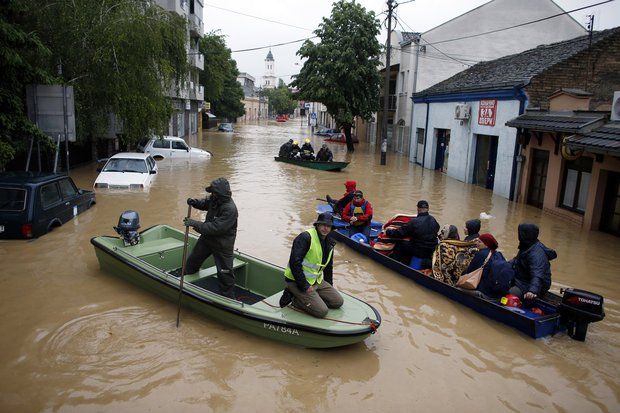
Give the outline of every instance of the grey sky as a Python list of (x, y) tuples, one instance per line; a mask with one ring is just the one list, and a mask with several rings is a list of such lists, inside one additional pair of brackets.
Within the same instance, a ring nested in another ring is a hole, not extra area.
[[(330, 16), (333, 0), (235, 0), (231, 1), (217, 0), (205, 0), (204, 16), (205, 31), (220, 30), (226, 37), (228, 46), (234, 51), (238, 50), (278, 44), (313, 36), (312, 31), (316, 29), (324, 16)], [(398, 5), (397, 15), (406, 31), (426, 31), (485, 3), (490, 0), (417, 0), (410, 3)], [(584, 26), (586, 22), (586, 15), (595, 13), (595, 31), (620, 26), (620, 0), (570, 14)], [(301, 63), (296, 54), (301, 44), (301, 42), (272, 48), (277, 76), (289, 83), (291, 75), (298, 73)], [(264, 71), (264, 62), (268, 49), (254, 51), (233, 53), (233, 57), (237, 62), (240, 71), (249, 73), (259, 81)], [(601, 2), (603, 0), (556, 0), (557, 4), (566, 11)], [(360, 0), (359, 2), (367, 9), (379, 14), (387, 9), (386, 1), (372, 0)], [(284, 23), (280, 24), (243, 15), (238, 13), (255, 16), (264, 19)], [(386, 29), (383, 28), (380, 40), (384, 44)], [(380, 15), (381, 22), (385, 19), (385, 15)], [(402, 30), (401, 25), (395, 29)]]

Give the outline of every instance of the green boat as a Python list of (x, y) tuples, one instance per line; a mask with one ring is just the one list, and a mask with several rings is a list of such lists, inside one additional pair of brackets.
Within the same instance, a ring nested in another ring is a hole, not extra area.
[[(236, 299), (230, 299), (218, 294), (218, 283), (213, 256), (206, 260), (199, 272), (184, 277), (182, 305), (221, 322), (263, 337), (309, 348), (327, 348), (344, 346), (360, 342), (376, 331), (381, 322), (380, 314), (370, 305), (343, 292), (344, 305), (338, 309), (331, 309), (325, 319), (314, 318), (290, 306), (281, 309), (278, 303), (284, 287), (283, 268), (239, 252), (235, 250), (234, 271), (236, 280), (235, 291)], [(165, 225), (158, 225), (141, 232), (140, 244), (126, 247), (120, 237), (102, 236), (91, 238), (94, 247), (101, 269), (128, 280), (167, 299), (174, 301), (178, 299), (180, 281), (179, 274), (182, 261), (184, 232)], [(198, 238), (190, 233), (189, 252)]]
[(284, 157), (275, 157), (274, 159), (279, 162), (283, 162), (301, 166), (310, 168), (315, 169), (329, 171), (339, 171), (347, 167), (350, 162), (335, 162), (311, 161), (307, 160), (295, 159)]

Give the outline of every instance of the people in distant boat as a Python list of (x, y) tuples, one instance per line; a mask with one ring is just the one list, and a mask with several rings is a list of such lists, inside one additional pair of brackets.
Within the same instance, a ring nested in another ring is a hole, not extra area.
[(523, 223), (518, 226), (518, 236), (519, 242), (517, 255), (511, 261), (515, 274), (510, 293), (526, 300), (532, 300), (548, 291), (551, 285), (551, 274), (550, 261), (557, 258), (557, 253), (552, 249), (546, 247), (543, 243), (538, 240), (539, 230), (537, 225), (528, 223)]
[(343, 209), (346, 205), (352, 201), (354, 193), (356, 190), (356, 181), (352, 180), (347, 180), (344, 184), (346, 190), (342, 197), (337, 200), (333, 199), (330, 195), (326, 195), (326, 200), (332, 207), (335, 214), (341, 215)]
[(340, 308), (343, 304), (343, 298), (337, 290), (332, 286), (333, 278), (333, 251), (335, 242), (330, 235), (333, 225), (333, 217), (331, 213), (325, 212), (318, 215), (313, 227), (301, 233), (294, 239), (288, 264), (284, 274), (286, 283), (286, 287), (280, 301), (280, 306), (284, 307), (292, 301), (293, 306), (304, 311), (313, 316), (323, 319), (327, 314), (329, 308)]
[(306, 138), (303, 145), (302, 146), (300, 152), (300, 158), (303, 160), (314, 160), (315, 158), (314, 154), (314, 150), (310, 142), (310, 138)]
[(296, 140), (295, 139), (292, 143), (291, 150), (289, 154), (289, 158), (298, 158), (301, 150), (298, 144), (298, 141)]
[(483, 298), (492, 299), (496, 299), (505, 295), (509, 291), (514, 274), (511, 264), (506, 261), (502, 253), (497, 250), (499, 246), (497, 241), (493, 235), (486, 233), (480, 235), (478, 239), (484, 247), (478, 251), (471, 261), (464, 274), (470, 273), (480, 268), (484, 265), (480, 282), (476, 290)]
[(332, 162), (333, 160), (333, 154), (326, 144), (323, 144), (321, 148), (318, 152), (316, 156), (316, 160), (318, 161), (327, 162)]
[(386, 230), (386, 235), (393, 238), (398, 238), (411, 237), (411, 241), (402, 241), (396, 244), (393, 252), (392, 257), (408, 265), (414, 255), (422, 260), (426, 259), (430, 260), (438, 243), (437, 233), (440, 227), (434, 217), (429, 214), (429, 203), (423, 199), (417, 202), (417, 216), (399, 228)]
[(465, 237), (464, 241), (471, 241), (479, 238), (479, 233), (481, 226), (481, 221), (478, 219), (472, 219), (467, 221), (466, 221), (464, 229)]
[(288, 158), (293, 146), (293, 139), (290, 139), (286, 142), (280, 147), (278, 156), (281, 157)]
[(458, 232), (458, 228), (454, 225), (445, 224), (441, 229), (438, 235), (439, 240), (460, 240), (460, 236)]
[(371, 222), (373, 214), (372, 204), (365, 199), (362, 191), (356, 190), (353, 194), (353, 200), (344, 207), (342, 213), (342, 219), (346, 222), (350, 224), (349, 235), (352, 235), (356, 233), (363, 233), (368, 239), (370, 238)]
[(465, 273), (468, 266), (474, 256), (479, 251), (476, 242), (472, 241), (461, 241), (456, 226), (447, 224), (443, 226), (438, 236), (440, 241), (433, 254), (432, 261), (432, 277), (450, 285), (455, 285), (461, 275)]
[(232, 198), (232, 194), (229, 183), (224, 177), (213, 180), (209, 186), (204, 189), (212, 195), (204, 199), (187, 198), (187, 203), (198, 210), (208, 211), (204, 222), (197, 221), (186, 217), (183, 222), (185, 226), (191, 227), (201, 235), (186, 261), (186, 274), (192, 274), (197, 272), (208, 257), (213, 255), (221, 294), (230, 298), (234, 298), (235, 279), (233, 269), (233, 253), (237, 230), (238, 210)]

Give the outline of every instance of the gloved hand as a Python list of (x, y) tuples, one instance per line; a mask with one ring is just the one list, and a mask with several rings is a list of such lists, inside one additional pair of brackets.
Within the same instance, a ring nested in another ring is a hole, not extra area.
[(187, 200), (187, 204), (193, 207), (198, 203), (198, 200), (193, 198), (188, 198)]
[(200, 225), (200, 222), (187, 217), (186, 216), (183, 220), (183, 222), (184, 226), (189, 227), (195, 227), (198, 225)]

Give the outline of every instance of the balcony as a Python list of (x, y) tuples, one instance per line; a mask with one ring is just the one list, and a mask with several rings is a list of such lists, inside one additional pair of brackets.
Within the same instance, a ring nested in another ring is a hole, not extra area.
[[(388, 111), (392, 112), (396, 111), (397, 103), (397, 96), (395, 95), (388, 95)], [(380, 96), (380, 110), (384, 110), (384, 96)]]
[(204, 55), (198, 51), (196, 50), (190, 49), (188, 53), (189, 61), (192, 66), (197, 68), (200, 70), (204, 70)]
[(196, 100), (203, 101), (204, 99), (204, 86), (202, 85), (198, 85), (198, 86), (196, 89)]
[(202, 37), (204, 33), (204, 25), (201, 19), (195, 14), (190, 14), (188, 15), (189, 23), (190, 35), (193, 37)]

